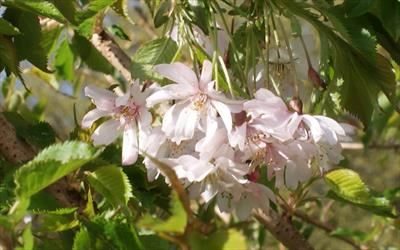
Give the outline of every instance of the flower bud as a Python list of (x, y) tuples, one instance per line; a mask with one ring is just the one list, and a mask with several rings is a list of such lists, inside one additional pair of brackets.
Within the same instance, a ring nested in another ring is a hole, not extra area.
[(308, 77), (309, 79), (313, 84), (316, 88), (324, 90), (326, 89), (326, 85), (325, 81), (321, 79), (320, 75), (313, 69), (311, 65), (310, 64), (308, 71)]
[(234, 117), (235, 125), (239, 126), (243, 124), (246, 120), (247, 119), (247, 115), (245, 111), (240, 111), (242, 112), (236, 113), (235, 112)]
[(289, 103), (289, 108), (294, 111), (298, 113), (298, 114), (302, 114), (302, 110), (303, 106), (302, 101), (297, 97), (292, 97), (292, 98)]
[(261, 175), (259, 168), (256, 168), (255, 170), (247, 175), (248, 180), (253, 181), (251, 182), (256, 182), (260, 179)]

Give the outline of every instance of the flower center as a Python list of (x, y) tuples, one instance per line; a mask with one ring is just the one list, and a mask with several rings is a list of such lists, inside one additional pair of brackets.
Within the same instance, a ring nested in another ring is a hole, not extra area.
[(127, 105), (121, 106), (120, 106), (118, 111), (119, 115), (131, 120), (136, 119), (139, 115), (139, 107), (135, 102), (131, 101), (129, 101)]
[(197, 111), (199, 111), (203, 109), (208, 99), (208, 97), (207, 95), (203, 93), (200, 93), (193, 97), (192, 101), (193, 109)]

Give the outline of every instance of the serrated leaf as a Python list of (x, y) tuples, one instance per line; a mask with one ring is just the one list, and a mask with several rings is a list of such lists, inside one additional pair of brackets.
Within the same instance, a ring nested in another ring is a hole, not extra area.
[(357, 17), (362, 15), (368, 12), (372, 6), (374, 4), (375, 0), (361, 0), (363, 1), (355, 0), (346, 0), (343, 4), (346, 10), (346, 15), (350, 17)]
[(47, 65), (48, 60), (47, 55), (41, 44), (42, 34), (38, 16), (31, 13), (23, 12), (13, 9), (7, 9), (3, 16), (17, 27), (18, 27), (21, 33), (20, 35), (14, 37), (14, 42), (18, 56), (20, 61), (26, 59), (34, 65), (43, 71), (49, 73)]
[(20, 32), (18, 28), (14, 26), (9, 22), (5, 20), (2, 18), (0, 18), (0, 34), (2, 35), (6, 35), (11, 36), (20, 34)]
[(91, 244), (98, 246), (102, 246), (101, 249), (115, 249), (128, 250), (132, 249), (143, 250), (143, 248), (140, 242), (136, 231), (132, 224), (126, 223), (126, 220), (117, 217), (112, 220), (106, 219), (102, 217), (97, 217), (89, 221), (85, 221), (83, 222), (87, 229), (91, 240)]
[(90, 238), (89, 234), (86, 228), (81, 228), (79, 232), (77, 232), (75, 236), (73, 245), (72, 249), (75, 250), (85, 250), (92, 249), (91, 245)]
[(132, 196), (132, 189), (127, 176), (122, 170), (122, 169), (114, 165), (108, 165), (100, 168), (93, 172), (88, 174), (88, 180), (91, 185), (95, 190), (106, 198), (112, 205), (116, 207), (122, 205), (127, 205), (128, 201)]
[(112, 74), (113, 70), (112, 66), (88, 40), (84, 37), (77, 34), (75, 34), (72, 41), (72, 46), (73, 50), (77, 53), (84, 63), (90, 68), (97, 71), (107, 74)]
[(40, 227), (34, 231), (43, 232), (58, 232), (68, 230), (76, 227), (79, 225), (79, 221), (75, 217), (75, 213), (78, 208), (65, 208), (52, 211), (34, 211), (34, 214), (39, 214), (40, 216), (38, 218), (37, 223), (40, 224)]
[(7, 70), (8, 70), (13, 73), (17, 76), (20, 77), (19, 61), (18, 58), (16, 50), (14, 45), (9, 38), (3, 37), (5, 36), (0, 35), (0, 62), (6, 66)]
[(170, 232), (183, 233), (185, 229), (187, 221), (187, 215), (180, 201), (176, 192), (174, 191), (172, 194), (170, 205), (171, 207), (170, 209), (171, 215), (168, 219), (164, 221), (155, 217), (151, 216), (150, 214), (146, 214), (139, 222), (139, 227), (150, 229), (156, 232)]
[(387, 216), (391, 216), (391, 206), (389, 201), (383, 196), (379, 196), (373, 195), (369, 188), (363, 182), (358, 174), (352, 170), (348, 169), (337, 169), (339, 170), (334, 170), (326, 174), (324, 178), (333, 193), (329, 193), (328, 196), (335, 199), (357, 205), (362, 208), (378, 214)]
[(148, 79), (154, 79), (161, 80), (162, 78), (158, 76), (154, 73), (153, 67), (158, 64), (171, 62), (178, 48), (176, 42), (169, 38), (161, 38), (146, 43), (141, 46), (137, 51), (133, 57), (132, 75), (136, 78), (143, 80)]
[(58, 76), (64, 79), (72, 81), (74, 77), (74, 55), (70, 47), (69, 43), (67, 39), (64, 39), (61, 43), (57, 51), (56, 50), (55, 61), (55, 68)]
[(38, 15), (45, 16), (60, 22), (64, 22), (65, 20), (63, 16), (59, 11), (54, 5), (54, 4), (48, 1), (36, 0), (5, 0), (3, 5), (10, 6), (33, 13)]
[(89, 161), (95, 158), (99, 154), (99, 150), (94, 148), (86, 143), (75, 141), (69, 141), (59, 144), (55, 144), (43, 150), (31, 161), (22, 166), (15, 174), (16, 193), (19, 198), (27, 198), (38, 192), (56, 181), (62, 177), (77, 169)]

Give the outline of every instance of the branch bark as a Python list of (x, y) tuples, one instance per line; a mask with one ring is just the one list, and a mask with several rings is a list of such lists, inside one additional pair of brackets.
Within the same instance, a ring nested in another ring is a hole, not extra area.
[(96, 49), (102, 54), (115, 69), (117, 69), (124, 78), (128, 83), (133, 83), (133, 79), (131, 74), (131, 70), (132, 63), (130, 58), (120, 47), (111, 36), (106, 33), (103, 29), (99, 27), (96, 31), (91, 38), (91, 42)]
[(28, 161), (33, 158), (36, 154), (35, 150), (28, 144), (25, 141), (18, 138), (15, 128), (8, 122), (4, 114), (0, 113), (0, 154), (9, 162), (14, 165), (18, 165)]
[(309, 243), (294, 227), (291, 223), (288, 217), (282, 216), (277, 215), (271, 211), (269, 215), (266, 215), (260, 212), (255, 212), (254, 216), (259, 222), (263, 224), (266, 229), (279, 241), (286, 247), (290, 250), (315, 250)]

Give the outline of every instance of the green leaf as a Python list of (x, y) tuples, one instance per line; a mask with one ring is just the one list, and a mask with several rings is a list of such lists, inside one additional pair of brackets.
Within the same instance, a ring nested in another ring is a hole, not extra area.
[(128, 13), (128, 4), (127, 0), (118, 0), (111, 6), (114, 11), (121, 16), (127, 18), (129, 18)]
[(62, 78), (67, 80), (72, 81), (74, 77), (74, 55), (70, 47), (69, 43), (67, 39), (64, 39), (61, 43), (57, 51), (56, 50), (55, 61), (55, 68), (58, 76)]
[(7, 70), (13, 73), (17, 76), (20, 77), (19, 61), (18, 59), (17, 52), (10, 38), (5, 37), (1, 35), (0, 36), (0, 62), (6, 66)]
[(45, 16), (60, 22), (64, 22), (65, 20), (63, 16), (60, 12), (54, 5), (54, 4), (48, 1), (38, 0), (5, 0), (4, 3), (5, 6), (9, 6), (21, 9), (41, 16)]
[(150, 214), (146, 214), (139, 222), (139, 227), (147, 228), (157, 232), (172, 232), (183, 233), (185, 229), (187, 222), (187, 215), (180, 201), (176, 192), (172, 192), (172, 196), (170, 204), (171, 208), (170, 207), (171, 215), (168, 219), (164, 221), (158, 218), (151, 216)]
[(154, 24), (155, 28), (158, 28), (169, 20), (168, 14), (171, 7), (171, 2), (169, 1), (165, 1), (161, 3), (159, 8), (156, 13), (154, 17)]
[(2, 18), (0, 18), (0, 34), (2, 35), (6, 35), (11, 36), (20, 34), (20, 33), (19, 29), (15, 27), (10, 23)]
[(143, 80), (149, 79), (160, 80), (163, 79), (154, 72), (153, 67), (158, 64), (165, 63), (170, 63), (178, 49), (177, 45), (172, 39), (168, 38), (161, 38), (146, 43), (141, 46), (137, 51), (133, 57), (132, 75), (136, 78)]
[(88, 174), (88, 180), (91, 185), (94, 189), (105, 197), (112, 205), (116, 207), (120, 205), (127, 205), (128, 201), (132, 196), (132, 189), (130, 184), (128, 178), (121, 168), (114, 165), (110, 165), (108, 166), (104, 166), (93, 172)]
[(154, 234), (149, 234), (151, 235), (140, 235), (139, 237), (140, 241), (142, 244), (144, 249), (149, 250), (157, 249), (158, 250), (178, 250), (179, 248), (171, 243), (171, 242), (164, 239)]
[(73, 50), (77, 53), (85, 64), (90, 68), (97, 71), (107, 74), (113, 74), (113, 68), (111, 64), (104, 57), (85, 37), (75, 34), (72, 41), (72, 46)]
[(129, 37), (120, 26), (113, 24), (109, 29), (110, 33), (114, 35), (123, 40), (130, 41), (130, 38)]
[(49, 73), (47, 66), (48, 59), (45, 51), (41, 44), (42, 38), (42, 34), (38, 16), (31, 13), (24, 12), (13, 9), (7, 9), (4, 15), (4, 17), (20, 29), (21, 35), (15, 36), (14, 38), (14, 42), (18, 56), (20, 61), (26, 59), (34, 65), (43, 71)]
[(400, 2), (397, 0), (385, 0), (381, 1), (377, 1), (376, 14), (380, 19), (382, 23), (385, 28), (391, 35), (394, 39), (396, 41), (400, 41)]
[(42, 36), (40, 44), (43, 49), (45, 54), (49, 56), (49, 55), (53, 50), (55, 48), (58, 41), (59, 36), (62, 30), (61, 26), (57, 25), (52, 25), (48, 26), (42, 27)]
[(16, 193), (19, 198), (27, 198), (38, 192), (56, 181), (62, 177), (77, 169), (89, 161), (95, 158), (99, 154), (99, 150), (94, 148), (86, 143), (75, 141), (68, 141), (61, 144), (55, 144), (43, 150), (31, 161), (22, 166), (15, 174)]
[(366, 242), (364, 241), (368, 238), (368, 234), (364, 232), (357, 230), (353, 230), (346, 228), (338, 228), (331, 232), (330, 231), (330, 235), (333, 236), (341, 236), (350, 237), (355, 239), (359, 242)]
[(59, 210), (51, 211), (35, 211), (32, 213), (39, 215), (37, 222), (41, 226), (34, 231), (43, 232), (58, 232), (68, 230), (76, 227), (79, 225), (79, 221), (75, 217), (75, 213), (78, 208), (64, 208)]
[(346, 0), (343, 4), (346, 10), (346, 15), (350, 17), (357, 17), (367, 13), (371, 8), (376, 1), (374, 0), (361, 0), (363, 1), (357, 0)]
[(83, 221), (83, 223), (86, 227), (91, 240), (91, 244), (95, 245), (97, 249), (113, 249), (128, 250), (132, 249), (139, 250), (144, 250), (140, 242), (136, 231), (132, 224), (126, 222), (126, 220), (119, 217), (113, 218), (113, 220), (102, 218), (104, 217), (97, 217), (89, 221)]
[(210, 18), (209, 11), (208, 12), (209, 7), (207, 1), (201, 0), (190, 0), (189, 2), (188, 0), (190, 11), (190, 13), (192, 17), (191, 23), (192, 22), (195, 24), (207, 35), (209, 34)]
[(74, 239), (73, 250), (85, 250), (92, 249), (91, 245), (90, 238), (89, 234), (86, 228), (81, 228), (79, 232), (77, 233), (76, 234)]
[(25, 228), (22, 234), (23, 244), (23, 250), (32, 250), (34, 245), (34, 239), (32, 233), (32, 226), (30, 222)]
[(88, 5), (88, 6), (84, 7), (86, 8), (82, 11), (77, 13), (77, 21), (80, 22), (81, 22), (86, 19), (90, 18), (94, 16), (100, 12), (104, 10), (108, 7), (114, 4), (117, 0), (91, 0)]
[(328, 194), (329, 197), (335, 199), (357, 205), (360, 207), (375, 213), (386, 216), (394, 216), (390, 213), (392, 209), (389, 201), (383, 196), (379, 196), (373, 195), (369, 188), (363, 182), (358, 174), (352, 170), (348, 169), (339, 169), (330, 172), (325, 175), (325, 180), (332, 192)]

